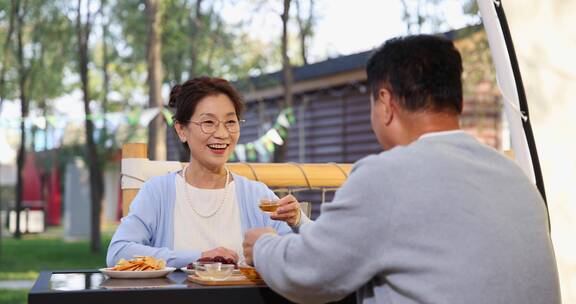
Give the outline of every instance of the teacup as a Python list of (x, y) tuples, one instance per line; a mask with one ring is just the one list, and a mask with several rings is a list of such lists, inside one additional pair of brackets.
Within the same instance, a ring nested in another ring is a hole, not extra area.
[(261, 199), (260, 201), (259, 208), (264, 212), (269, 213), (267, 214), (273, 213), (276, 211), (279, 206), (278, 200), (266, 199)]

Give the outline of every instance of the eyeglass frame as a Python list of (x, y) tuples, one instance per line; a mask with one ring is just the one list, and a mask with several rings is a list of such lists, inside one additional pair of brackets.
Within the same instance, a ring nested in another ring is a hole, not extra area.
[(203, 126), (203, 123), (208, 122), (207, 120), (201, 121), (196, 121), (188, 120), (183, 123), (193, 123), (199, 126), (200, 126), (200, 130), (205, 134), (211, 135), (217, 132), (219, 127), (221, 123), (224, 125), (224, 128), (228, 133), (233, 134), (240, 132), (240, 126), (246, 121), (243, 119), (239, 119), (236, 121), (238, 125), (238, 130), (236, 131), (230, 131), (226, 124), (227, 121), (224, 121), (216, 119), (210, 119), (211, 121), (215, 121), (214, 130), (213, 132), (206, 132)]

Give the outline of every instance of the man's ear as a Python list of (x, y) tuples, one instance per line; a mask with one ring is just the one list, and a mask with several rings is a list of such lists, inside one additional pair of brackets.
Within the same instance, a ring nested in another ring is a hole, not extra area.
[(386, 126), (390, 125), (395, 115), (395, 110), (396, 110), (394, 102), (394, 98), (389, 90), (385, 88), (381, 88), (378, 93), (378, 97), (375, 102), (380, 104), (380, 109), (381, 113), (382, 121)]

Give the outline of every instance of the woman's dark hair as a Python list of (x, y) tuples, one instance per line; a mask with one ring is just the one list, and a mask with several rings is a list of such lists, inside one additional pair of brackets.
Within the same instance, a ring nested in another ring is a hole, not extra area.
[(462, 60), (460, 54), (451, 41), (440, 36), (424, 35), (416, 35), (390, 39), (375, 51), (368, 61), (366, 68), (369, 86), (375, 99), (377, 98), (379, 90), (383, 87), (389, 89), (403, 108), (410, 111), (452, 111), (458, 113), (462, 113)]
[(240, 120), (244, 111), (244, 103), (240, 95), (227, 80), (221, 78), (205, 77), (199, 77), (187, 81), (181, 85), (177, 84), (171, 88), (169, 102), (169, 106), (175, 109), (174, 120), (180, 123), (184, 124), (188, 123), (195, 111), (197, 105), (204, 97), (211, 96), (222, 94), (226, 95), (233, 103), (237, 116)]
[[(171, 90), (168, 105), (176, 110), (173, 119), (177, 122), (183, 124), (187, 124), (190, 120), (194, 113), (197, 105), (202, 99), (208, 96), (212, 96), (222, 94), (226, 95), (232, 102), (236, 112), (238, 119), (241, 119), (245, 106), (243, 101), (237, 90), (226, 80), (221, 78), (207, 77), (199, 77), (187, 81), (181, 85), (179, 84), (174, 85)], [(185, 150), (189, 152), (188, 144), (184, 143)]]

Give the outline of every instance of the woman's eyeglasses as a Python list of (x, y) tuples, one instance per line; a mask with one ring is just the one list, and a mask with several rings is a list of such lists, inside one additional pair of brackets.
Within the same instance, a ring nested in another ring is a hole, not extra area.
[(192, 121), (188, 121), (200, 126), (201, 131), (206, 134), (211, 134), (215, 133), (218, 129), (221, 123), (223, 123), (226, 130), (230, 133), (237, 133), (240, 129), (240, 125), (246, 121), (244, 120), (229, 119), (224, 121), (218, 120), (214, 120)]

